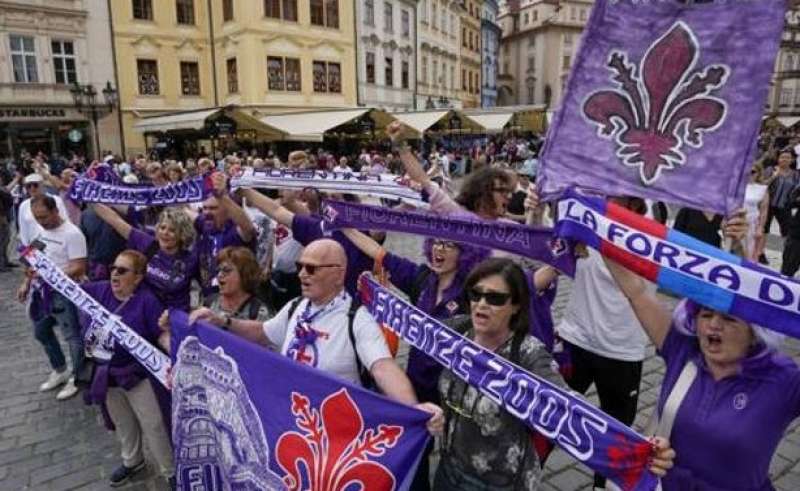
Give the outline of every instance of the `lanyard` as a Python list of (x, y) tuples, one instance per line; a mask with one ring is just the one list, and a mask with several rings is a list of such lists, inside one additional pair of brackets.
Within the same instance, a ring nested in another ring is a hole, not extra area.
[(346, 293), (343, 292), (326, 305), (312, 314), (310, 313), (312, 301), (308, 300), (304, 310), (298, 317), (294, 330), (294, 335), (295, 339), (292, 343), (296, 353), (295, 357), (300, 356), (308, 346), (314, 347), (320, 333), (312, 327), (312, 322), (326, 313), (335, 309), (340, 303), (346, 299)]

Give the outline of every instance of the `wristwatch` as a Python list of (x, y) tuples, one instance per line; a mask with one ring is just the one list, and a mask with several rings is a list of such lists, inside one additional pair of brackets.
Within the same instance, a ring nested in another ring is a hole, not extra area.
[(224, 317), (225, 319), (223, 326), (221, 326), (223, 330), (227, 331), (230, 329), (232, 321), (232, 317), (231, 316), (226, 314)]

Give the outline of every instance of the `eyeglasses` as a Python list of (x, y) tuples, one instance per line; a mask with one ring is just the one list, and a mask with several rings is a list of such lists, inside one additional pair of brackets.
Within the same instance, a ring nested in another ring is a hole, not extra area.
[(229, 266), (222, 266), (218, 268), (218, 275), (223, 276), (229, 275), (237, 270), (233, 267)]
[(113, 274), (117, 274), (121, 276), (133, 271), (132, 269), (125, 267), (114, 265), (110, 267), (110, 273)]
[(341, 265), (333, 264), (311, 264), (300, 262), (299, 261), (294, 264), (296, 264), (297, 272), (300, 273), (304, 269), (308, 274), (313, 276), (316, 272), (318, 268), (337, 267), (341, 267)]
[(35, 182), (31, 183), (28, 183), (23, 186), (27, 189), (31, 188), (35, 188), (39, 186), (39, 183)]
[(470, 302), (477, 303), (481, 301), (481, 299), (485, 299), (487, 303), (492, 306), (504, 306), (511, 298), (511, 293), (495, 292), (487, 291), (483, 292), (473, 288), (468, 291), (468, 297)]
[(456, 242), (450, 241), (435, 240), (432, 244), (432, 248), (440, 247), (446, 249), (456, 249), (458, 248), (458, 244)]

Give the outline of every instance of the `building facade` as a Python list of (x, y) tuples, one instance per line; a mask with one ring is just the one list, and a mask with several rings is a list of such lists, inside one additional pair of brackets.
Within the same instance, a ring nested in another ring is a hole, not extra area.
[(417, 6), (416, 1), (404, 0), (356, 0), (356, 9), (358, 104), (378, 108), (394, 112), (414, 110), (417, 74), (416, 67)]
[(116, 0), (112, 2), (114, 38), (120, 79), (120, 98), (126, 139), (130, 152), (142, 152), (146, 148), (144, 136), (132, 128), (142, 117), (177, 111), (231, 105), (241, 106), (254, 116), (299, 109), (349, 107), (356, 104), (354, 12), (351, 2), (336, 0), (223, 0), (211, 2), (199, 0)]
[(781, 121), (790, 125), (800, 122), (800, 8), (794, 8), (787, 11), (785, 19), (785, 25), (779, 51), (776, 60), (775, 69), (769, 95), (766, 106), (766, 111), (769, 115), (777, 117)]
[[(23, 152), (68, 155), (73, 152), (89, 156), (98, 155), (100, 150), (121, 151), (120, 133), (116, 111), (104, 115), (98, 119), (98, 127), (94, 129), (92, 119), (77, 110), (70, 91), (72, 84), (93, 85), (98, 96), (97, 101), (105, 107), (101, 90), (109, 84), (116, 86), (107, 4), (106, 0), (43, 1), (11, 0), (0, 2), (0, 156), (18, 157)], [(95, 131), (100, 139), (100, 149), (95, 148)]]
[(459, 58), (461, 69), (461, 86), (460, 97), (464, 108), (475, 108), (480, 106), (482, 52), (481, 47), (481, 24), (482, 0), (463, 0), (461, 22), (461, 38)]
[(416, 105), (419, 110), (442, 108), (463, 108), (461, 100), (460, 65), (461, 21), (464, 8), (459, 0), (420, 0), (417, 7), (418, 29), (417, 58), (418, 76)]
[(493, 107), (497, 105), (497, 76), (499, 64), (499, 54), (502, 31), (497, 21), (499, 10), (498, 0), (484, 0), (481, 13), (481, 49), (482, 53), (481, 100), (481, 107)]
[(557, 107), (564, 92), (569, 72), (578, 50), (580, 36), (587, 22), (593, 4), (592, 0), (520, 0), (507, 3), (501, 9), (499, 17), (502, 33), (500, 56), (500, 73), (498, 79), (498, 105), (531, 104), (543, 104), (552, 109)]

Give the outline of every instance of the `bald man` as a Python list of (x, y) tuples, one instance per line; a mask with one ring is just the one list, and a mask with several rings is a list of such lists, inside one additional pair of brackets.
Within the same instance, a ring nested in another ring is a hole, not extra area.
[(252, 341), (277, 346), (281, 353), (301, 363), (320, 369), (357, 385), (361, 385), (356, 356), (369, 371), (381, 391), (390, 398), (409, 405), (416, 404), (416, 396), (408, 378), (392, 357), (379, 326), (364, 307), (359, 307), (352, 316), (356, 351), (350, 340), (348, 331), (352, 298), (344, 288), (347, 259), (342, 246), (332, 239), (320, 239), (309, 244), (300, 256), (298, 267), (302, 296), (286, 305), (275, 317), (263, 323), (221, 316), (208, 309), (199, 309), (192, 313), (191, 320), (203, 319)]

